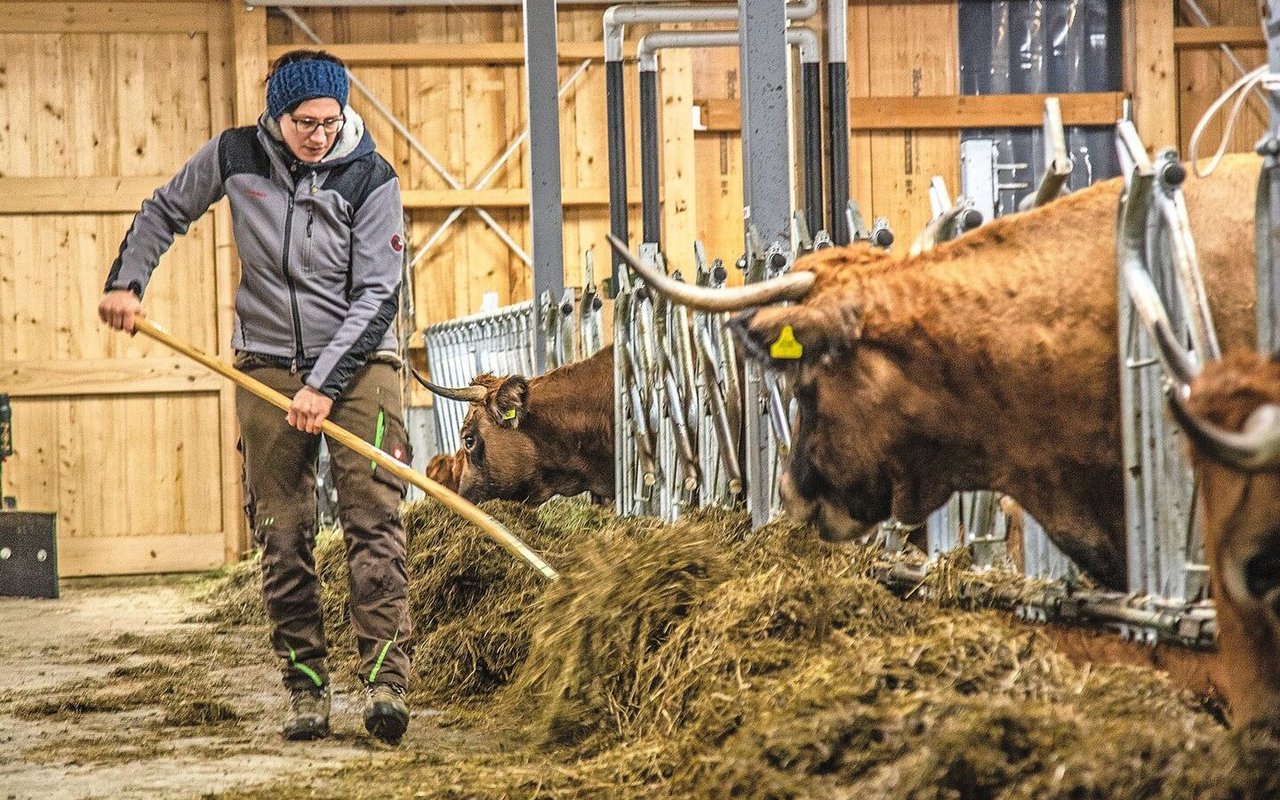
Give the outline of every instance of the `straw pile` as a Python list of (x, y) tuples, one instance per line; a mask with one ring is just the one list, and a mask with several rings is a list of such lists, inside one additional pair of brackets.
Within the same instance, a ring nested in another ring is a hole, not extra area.
[[(485, 506), (561, 571), (563, 580), (551, 585), (428, 502), (408, 510), (412, 602), (419, 628), (416, 668), (422, 681), (417, 702), (464, 704), (498, 727), (533, 732), (540, 754), (448, 764), (449, 786), (433, 796), (434, 773), (403, 776), (423, 796), (511, 797), (954, 798), (958, 799), (1280, 797), (1277, 739), (1263, 729), (1228, 734), (1191, 698), (1154, 671), (1122, 666), (1074, 666), (1034, 629), (1017, 627), (991, 611), (962, 611), (964, 577), (950, 572), (927, 602), (896, 597), (870, 578), (877, 553), (868, 548), (823, 545), (809, 530), (781, 523), (752, 533), (741, 515), (705, 512), (673, 526), (625, 519), (570, 501), (556, 501), (535, 512), (501, 503)], [(334, 654), (352, 650), (341, 608), (345, 584), (337, 545), (325, 545), (319, 555)], [(222, 611), (237, 609), (229, 590)]]

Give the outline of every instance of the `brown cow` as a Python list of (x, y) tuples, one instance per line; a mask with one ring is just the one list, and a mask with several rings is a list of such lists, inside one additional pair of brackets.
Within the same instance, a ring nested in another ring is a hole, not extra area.
[(1194, 382), (1184, 406), (1174, 394), (1174, 413), (1192, 441), (1192, 459), (1200, 480), (1206, 551), (1217, 618), (1219, 651), (1213, 677), (1228, 702), (1233, 722), (1244, 723), (1280, 713), (1280, 363), (1273, 358), (1244, 351), (1229, 354), (1223, 361), (1208, 364)]
[(451, 389), (424, 382), (435, 394), (472, 403), (460, 431), (463, 447), (456, 455), (459, 493), (471, 502), (502, 498), (538, 505), (556, 495), (571, 496), (588, 491), (596, 502), (612, 500), (615, 491), (613, 421), (613, 353), (611, 345), (586, 359), (530, 379), (516, 375), (499, 377), (488, 373), (477, 376), (467, 388)]
[[(757, 286), (741, 301), (732, 290), (708, 290), (668, 281), (628, 259), (651, 284), (680, 302), (712, 310), (746, 309), (730, 322), (752, 356), (793, 370), (800, 413), (782, 491), (790, 515), (815, 522), (828, 540), (850, 540), (889, 518), (919, 525), (956, 490), (995, 489), (1013, 497), (1042, 523), (1054, 542), (1097, 580), (1114, 589), (1126, 588), (1119, 380), (1115, 225), (1122, 184), (1117, 178), (1074, 193), (1041, 208), (1005, 217), (918, 256), (898, 259), (866, 247), (824, 249), (797, 262), (794, 272)], [(1209, 179), (1189, 179), (1183, 188), (1191, 219), (1198, 220), (1195, 239), (1223, 346), (1248, 344), (1253, 337), (1253, 200), (1261, 159), (1247, 155), (1228, 158)], [(770, 346), (789, 335), (804, 348), (799, 360), (772, 360)], [(794, 306), (769, 305), (781, 299), (801, 300)]]

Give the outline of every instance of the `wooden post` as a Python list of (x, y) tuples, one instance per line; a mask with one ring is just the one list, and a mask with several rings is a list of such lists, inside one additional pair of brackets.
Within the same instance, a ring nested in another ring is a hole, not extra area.
[[(689, 268), (693, 261), (693, 242), (698, 235), (697, 228), (694, 135), (692, 128), (693, 82), (691, 68), (692, 53), (688, 48), (664, 49), (659, 58), (659, 100), (661, 147), (661, 176), (664, 249), (672, 266), (682, 269), (688, 280), (694, 280)], [(691, 29), (692, 25), (674, 25), (672, 29)]]
[(255, 124), (264, 107), (265, 87), (264, 83), (268, 67), (266, 32), (267, 28), (266, 11), (263, 7), (246, 8), (242, 0), (227, 0), (230, 7), (232, 25), (235, 74), (235, 95), (234, 124), (239, 125), (251, 125)]
[[(228, 54), (229, 83), (224, 96), (212, 98), (216, 108), (220, 103), (225, 110), (215, 114), (216, 128), (255, 124), (264, 106), (264, 80), (267, 72), (266, 13), (264, 7), (246, 8), (241, 0), (227, 0), (228, 23), (223, 30), (230, 39), (220, 51)], [(235, 408), (235, 389), (229, 384), (222, 384), (219, 394), (222, 483), (225, 557), (228, 562), (236, 561), (249, 547), (247, 520), (242, 510), (243, 500), (242, 464), (236, 446), (239, 434)], [(240, 275), (238, 255), (235, 248), (230, 210), (226, 203), (220, 203), (215, 211), (217, 320), (218, 326), (217, 352), (222, 359), (231, 360), (230, 341), (234, 315), (234, 294)]]
[(1173, 35), (1174, 23), (1174, 3), (1148, 0), (1124, 0), (1124, 40), (1130, 43), (1126, 49), (1126, 85), (1133, 99), (1133, 112), (1136, 129), (1148, 151), (1178, 144), (1178, 100), (1177, 75)]

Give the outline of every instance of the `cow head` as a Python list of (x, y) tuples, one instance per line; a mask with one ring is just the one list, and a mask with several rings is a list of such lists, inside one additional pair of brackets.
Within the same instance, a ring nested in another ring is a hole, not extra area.
[(614, 486), (612, 348), (606, 348), (587, 359), (569, 364), (537, 377), (480, 375), (464, 388), (440, 387), (414, 374), (425, 387), (440, 396), (470, 403), (460, 430), (462, 448), (455, 457), (458, 493), (473, 503), (491, 499), (505, 499), (539, 505), (555, 495), (572, 496), (588, 491), (597, 502), (612, 499)]
[[(953, 488), (944, 482), (923, 483), (913, 477), (917, 471), (898, 468), (897, 456), (907, 452), (929, 453), (933, 448), (917, 431), (945, 429), (945, 420), (931, 420), (928, 428), (918, 425), (921, 415), (937, 415), (937, 406), (905, 371), (900, 358), (876, 344), (863, 341), (863, 316), (859, 308), (846, 302), (850, 278), (887, 269), (895, 261), (882, 251), (865, 248), (828, 248), (808, 257), (787, 275), (736, 289), (707, 289), (674, 281), (638, 263), (616, 239), (613, 244), (650, 286), (681, 304), (709, 311), (738, 311), (729, 325), (744, 345), (748, 356), (789, 372), (800, 411), (780, 489), (789, 516), (814, 523), (825, 540), (845, 541), (869, 534), (878, 524), (893, 517), (906, 524), (922, 524), (932, 510), (946, 502)], [(803, 305), (772, 305), (785, 300), (803, 301)]]
[(537, 444), (521, 427), (528, 412), (529, 384), (524, 377), (516, 375), (501, 377), (486, 373), (475, 377), (469, 386), (459, 389), (442, 387), (426, 382), (427, 387), (440, 396), (471, 403), (460, 430), (462, 447), (457, 456), (460, 463), (456, 470), (459, 494), (473, 503), (494, 499), (542, 502), (550, 497), (539, 484), (537, 469)]
[(1233, 721), (1242, 723), (1280, 713), (1280, 364), (1275, 359), (1248, 352), (1236, 352), (1219, 362), (1208, 364), (1187, 390), (1180, 384), (1174, 391), (1171, 404), (1174, 414), (1192, 442), (1192, 460), (1199, 476), (1206, 548), (1217, 615), (1220, 668), (1214, 678), (1228, 701)]

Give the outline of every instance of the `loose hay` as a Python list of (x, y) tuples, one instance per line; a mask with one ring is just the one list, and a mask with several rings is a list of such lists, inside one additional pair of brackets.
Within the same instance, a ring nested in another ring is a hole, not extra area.
[[(406, 506), (403, 516), (408, 545), (406, 567), (410, 577), (409, 600), (415, 627), (415, 698), (418, 702), (451, 703), (485, 697), (508, 681), (528, 649), (529, 627), (522, 621), (546, 580), (433, 499)], [(357, 671), (355, 639), (350, 626), (348, 572), (341, 532), (321, 531), (314, 550), (332, 670)], [(565, 554), (570, 526), (596, 518), (594, 508), (567, 500), (546, 505), (540, 513), (520, 504), (497, 501), (484, 504), (484, 509), (536, 551), (554, 563)], [(212, 607), (206, 621), (234, 625), (264, 624), (259, 558), (255, 556), (235, 566), (205, 594)]]
[[(421, 702), (472, 709), (494, 726), (535, 732), (540, 751), (441, 764), (412, 759), (392, 780), (427, 797), (950, 798), (1004, 800), (1039, 798), (1278, 797), (1280, 746), (1270, 729), (1228, 733), (1160, 673), (1135, 667), (1074, 665), (1041, 634), (989, 611), (962, 611), (987, 591), (1023, 591), (1007, 578), (944, 568), (906, 600), (873, 581), (877, 550), (823, 544), (807, 529), (779, 523), (752, 533), (741, 514), (700, 514), (670, 527), (647, 520), (620, 520), (597, 508), (560, 500), (535, 513), (502, 503), (485, 506), (561, 571), (562, 580), (552, 585), (430, 503), (409, 509), (411, 600), (420, 635), (416, 659)], [(334, 653), (346, 632), (340, 547), (320, 554)], [(332, 796), (360, 796), (358, 770)]]
[(546, 731), (552, 740), (566, 743), (603, 730), (619, 736), (627, 732), (646, 703), (666, 706), (665, 692), (681, 688), (669, 678), (670, 666), (654, 660), (672, 633), (706, 592), (726, 579), (728, 571), (722, 552), (723, 544), (714, 527), (688, 523), (669, 529), (630, 530), (620, 521), (587, 538), (578, 549), (575, 562), (541, 598), (533, 631), (533, 653), (514, 692), (537, 697)]

